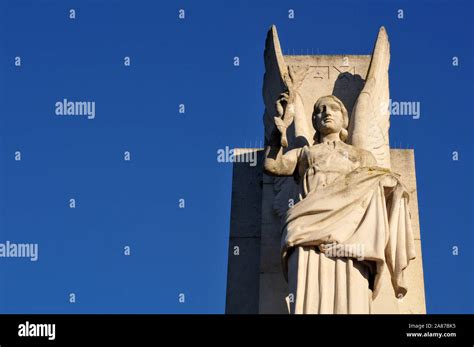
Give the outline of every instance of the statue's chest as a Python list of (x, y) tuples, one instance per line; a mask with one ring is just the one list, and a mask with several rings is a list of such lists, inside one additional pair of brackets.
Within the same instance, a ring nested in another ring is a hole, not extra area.
[(317, 172), (331, 172), (348, 173), (360, 167), (360, 161), (357, 155), (356, 155), (347, 147), (334, 146), (325, 144), (321, 144), (313, 147), (304, 149), (302, 163), (305, 170), (311, 168)]

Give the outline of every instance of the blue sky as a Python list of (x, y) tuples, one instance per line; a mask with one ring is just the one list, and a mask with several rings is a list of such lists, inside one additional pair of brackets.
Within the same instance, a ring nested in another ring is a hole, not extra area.
[[(231, 164), (217, 163), (216, 152), (218, 148), (256, 146), (263, 140), (263, 102), (261, 94), (265, 35), (270, 25), (276, 23), (284, 53), (305, 53), (307, 49), (322, 54), (370, 54), (379, 26), (386, 26), (391, 44), (390, 88), (392, 100), (421, 102), (421, 118), (416, 120), (408, 116), (392, 117), (390, 137), (394, 148), (415, 148), (427, 310), (431, 313), (474, 313), (473, 194), (472, 134), (473, 128), (473, 32), (472, 1), (246, 1), (85, 1), (3, 0), (0, 9), (0, 108), (0, 241), (39, 243), (39, 260), (4, 258), (0, 261), (0, 313), (113, 313), (224, 313), (232, 170)], [(96, 118), (55, 116), (55, 102), (64, 99), (96, 102)], [(131, 162), (123, 161), (124, 150), (131, 152)], [(178, 114), (178, 104), (185, 104), (186, 114)], [(76, 9), (76, 20), (69, 19), (69, 9)], [(178, 20), (178, 10), (185, 9), (185, 20)], [(288, 19), (288, 9), (295, 9), (295, 20)], [(397, 19), (397, 9), (404, 9), (404, 20)], [(21, 151), (22, 161), (14, 161), (14, 152)], [(68, 208), (70, 198), (76, 199), (76, 209)], [(131, 246), (131, 256), (123, 255), (125, 245)], [(129, 68), (123, 65), (125, 55), (132, 59)], [(452, 56), (459, 57), (459, 67), (452, 66)], [(452, 161), (452, 151), (459, 151), (459, 161)], [(76, 303), (69, 303), (69, 293), (76, 293)], [(233, 57), (240, 57), (240, 67), (233, 66)], [(452, 256), (452, 246), (459, 246), (459, 255)], [(185, 293), (185, 303), (179, 303), (178, 294)], [(185, 209), (177, 206), (180, 198), (185, 199)], [(21, 67), (14, 66), (16, 56), (21, 57)]]

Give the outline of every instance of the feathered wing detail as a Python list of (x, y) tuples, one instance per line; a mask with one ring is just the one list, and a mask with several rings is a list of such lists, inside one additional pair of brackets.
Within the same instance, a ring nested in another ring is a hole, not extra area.
[(264, 121), (265, 131), (265, 141), (267, 144), (275, 127), (275, 122), (274, 117), (277, 115), (276, 102), (281, 94), (287, 91), (287, 87), (286, 83), (288, 71), (286, 64), (284, 60), (275, 26), (272, 26), (268, 32), (265, 45), (264, 57), (265, 69), (263, 88), (263, 97), (265, 105)]
[(390, 46), (385, 28), (381, 27), (378, 34), (371, 60), (364, 87), (359, 96), (354, 106), (351, 117), (349, 128), (349, 137), (348, 142), (357, 147), (370, 151), (376, 159), (379, 166), (390, 169), (390, 158), (389, 135), (390, 120), (389, 105), (389, 84), (388, 71), (390, 59)]

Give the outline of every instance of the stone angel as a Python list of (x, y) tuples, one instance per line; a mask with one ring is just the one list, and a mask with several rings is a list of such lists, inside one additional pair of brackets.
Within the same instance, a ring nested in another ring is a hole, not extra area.
[(350, 116), (342, 101), (333, 95), (320, 96), (315, 103), (312, 115), (306, 115), (302, 99), (299, 93), (302, 78), (290, 67), (286, 66), (276, 34), (276, 29), (272, 26), (266, 44), (266, 71), (264, 88), (266, 137), (264, 170), (269, 175), (281, 177), (293, 176), (298, 189), (299, 201), (284, 214), (282, 223), (281, 254), (284, 275), (288, 281), (291, 298), (289, 302), (290, 313), (371, 313), (371, 303), (380, 290), (381, 274), (386, 266), (389, 270), (395, 295), (400, 299), (408, 292), (403, 273), (415, 255), (413, 236), (408, 205), (409, 195), (398, 175), (390, 171), (390, 151), (388, 138), (389, 122), (388, 102), (389, 98), (388, 70), (390, 57), (388, 37), (383, 26), (379, 32), (364, 85)]

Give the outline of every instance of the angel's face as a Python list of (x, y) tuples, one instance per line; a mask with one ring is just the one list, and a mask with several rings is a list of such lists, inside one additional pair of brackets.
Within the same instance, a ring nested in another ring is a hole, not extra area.
[(325, 98), (319, 102), (319, 106), (315, 109), (315, 118), (316, 128), (320, 133), (324, 134), (339, 133), (343, 126), (343, 114), (341, 108), (338, 103), (330, 98)]

